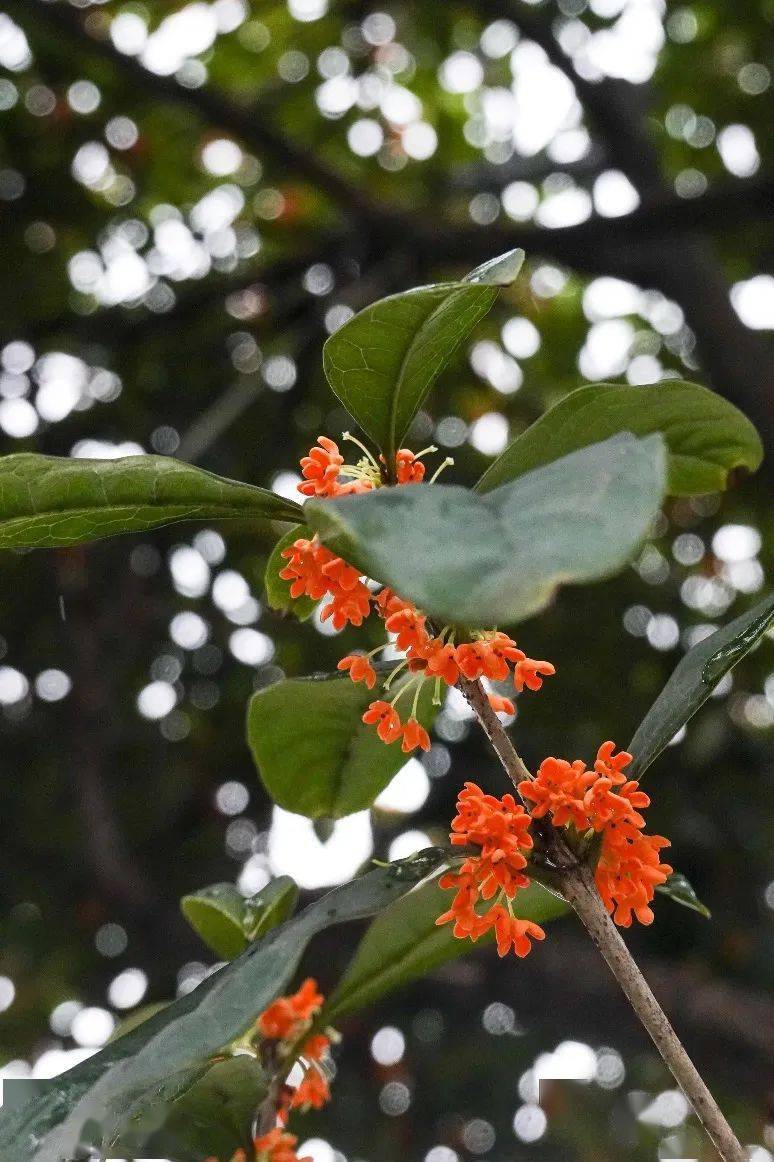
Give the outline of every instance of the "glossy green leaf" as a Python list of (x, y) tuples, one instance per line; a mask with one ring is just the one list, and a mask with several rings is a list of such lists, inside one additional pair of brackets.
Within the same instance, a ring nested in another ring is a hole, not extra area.
[[(386, 746), (378, 737), (375, 728), (362, 723), (362, 716), (371, 701), (381, 697), (378, 685), (370, 691), (362, 683), (354, 684), (346, 677), (325, 676), (284, 680), (255, 693), (249, 705), (247, 727), (248, 742), (265, 787), (274, 801), (283, 808), (313, 818), (337, 818), (368, 808), (407, 760), (399, 741)], [(418, 719), (428, 729), (436, 713), (432, 703), (433, 683), (425, 682), (419, 702)], [(414, 694), (408, 691), (398, 704), (408, 718)], [(405, 678), (394, 683), (387, 697), (392, 699), (411, 679)]]
[(669, 897), (674, 901), (698, 913), (706, 918), (710, 918), (711, 914), (708, 908), (699, 900), (693, 887), (687, 878), (682, 873), (672, 873), (663, 884), (657, 886), (656, 891)]
[(298, 898), (298, 887), (290, 877), (282, 876), (270, 882), (259, 894), (246, 898), (233, 883), (221, 883), (209, 886), (182, 898), (181, 908), (186, 918), (203, 941), (222, 959), (231, 960), (244, 951), (250, 941), (265, 933), (292, 914)]
[(633, 761), (627, 773), (633, 778), (639, 778), (707, 699), (719, 681), (757, 644), (774, 620), (774, 594), (765, 598), (754, 607), (708, 637), (690, 650), (680, 662), (640, 725), (627, 749), (633, 754)]
[(370, 493), (327, 501), (310, 500), (305, 507), (308, 520), (328, 546), (373, 578), (388, 585), (442, 623), (458, 623), (481, 627), (516, 623), (542, 610), (562, 582), (589, 582), (613, 574), (628, 561), (647, 532), (661, 505), (665, 480), (665, 451), (660, 435), (641, 440), (629, 435), (621, 435), (571, 454), (482, 496), (457, 486), (426, 485), (376, 490)]
[(222, 478), (169, 457), (149, 455), (103, 460), (53, 457), (24, 453), (0, 458), (0, 549), (65, 546), (97, 540), (112, 535), (143, 531), (178, 521), (192, 519), (256, 518), (298, 522), (301, 507), (267, 490)]
[(389, 465), (428, 391), (457, 348), (490, 309), (497, 296), (497, 287), (514, 280), (524, 260), (524, 251), (516, 250), (481, 266), (462, 281), (417, 288), (380, 300), (357, 314), (328, 339), (323, 350), (323, 364), (328, 381), (339, 400), (382, 451)]
[(415, 856), (372, 871), (328, 893), (293, 919), (275, 929), (189, 993), (57, 1079), (49, 1092), (12, 1111), (0, 1112), (0, 1158), (23, 1162), (55, 1162), (74, 1156), (81, 1140), (111, 1154), (111, 1147), (130, 1126), (148, 1116), (150, 1109), (162, 1110), (190, 1091), (225, 1047), (242, 1037), (261, 1011), (284, 989), (297, 969), (302, 954), (312, 937), (331, 925), (365, 918), (385, 909), (409, 889), (443, 864), (445, 851), (430, 849)]
[(751, 422), (733, 405), (715, 393), (692, 383), (671, 380), (643, 387), (599, 383), (573, 391), (512, 442), (478, 482), (477, 491), (486, 492), (573, 451), (625, 431), (641, 437), (661, 432), (668, 449), (668, 495), (678, 496), (702, 494), (726, 489), (730, 473), (739, 470), (754, 472), (761, 463), (763, 452), (760, 437)]
[(295, 599), (290, 596), (290, 583), (279, 576), (280, 571), (287, 565), (287, 561), (281, 556), (283, 550), (289, 547), (299, 538), (308, 536), (309, 531), (305, 525), (298, 525), (291, 529), (276, 543), (267, 563), (264, 581), (266, 594), (269, 605), (274, 609), (283, 612), (291, 612), (300, 620), (306, 620), (313, 612), (319, 603), (304, 595)]
[[(454, 937), (451, 925), (436, 926), (435, 920), (449, 908), (452, 893), (440, 889), (436, 879), (418, 887), (385, 910), (369, 927), (338, 987), (325, 1008), (331, 1021), (344, 1014), (372, 1002), (391, 990), (431, 971), (448, 961), (491, 942), (491, 934), (475, 944)], [(517, 893), (513, 903), (515, 914), (542, 924), (568, 911), (568, 905), (541, 886), (535, 883)]]
[(245, 931), (246, 899), (235, 885), (230, 883), (219, 883), (204, 888), (181, 899), (181, 910), (190, 924), (205, 943), (221, 959), (232, 960), (246, 949), (248, 941)]

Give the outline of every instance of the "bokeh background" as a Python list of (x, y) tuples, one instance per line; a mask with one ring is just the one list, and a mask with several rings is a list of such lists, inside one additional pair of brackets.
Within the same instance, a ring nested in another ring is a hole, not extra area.
[[(299, 457), (322, 431), (336, 437), (348, 423), (321, 375), (321, 344), (354, 310), (394, 290), (452, 276), (513, 245), (528, 250), (526, 268), (434, 390), (411, 435), (414, 448), (433, 442), (456, 459), (455, 478), (471, 483), (512, 437), (581, 381), (615, 380), (642, 391), (665, 377), (705, 382), (751, 415), (770, 449), (774, 432), (774, 179), (771, 132), (774, 5), (768, 0), (665, 4), (663, 0), (480, 0), (384, 4), (377, 0), (152, 0), (119, 3), (0, 0), (0, 448), (100, 457), (155, 451), (293, 494)], [(181, 894), (223, 879), (255, 892), (274, 874), (291, 873), (309, 895), (351, 876), (371, 856), (402, 855), (444, 836), (458, 788), (468, 776), (502, 792), (502, 776), (456, 700), (438, 718), (431, 753), (408, 764), (371, 812), (341, 820), (330, 835), (269, 805), (242, 738), (249, 693), (285, 674), (330, 669), (356, 638), (278, 618), (262, 601), (262, 573), (272, 538), (248, 523), (202, 529), (184, 526), (68, 551), (6, 554), (0, 565), (0, 866), (0, 1062), (5, 1076), (51, 1075), (96, 1049), (127, 1014), (195, 987), (213, 961), (178, 913)], [(332, 1106), (300, 1131), (315, 1162), (713, 1159), (686, 1107), (578, 926), (564, 919), (524, 963), (476, 953), (346, 1022)], [(662, 900), (654, 927), (626, 938), (756, 1162), (774, 1158), (773, 651), (767, 640), (721, 686), (649, 775), (654, 828), (673, 839), (673, 859), (714, 912), (711, 922)], [(518, 637), (530, 654), (554, 660), (559, 676), (521, 705), (516, 731), (529, 764), (549, 753), (589, 757), (607, 736), (623, 745), (685, 649), (758, 599), (771, 566), (771, 464), (727, 494), (669, 504), (652, 541), (619, 579), (565, 594)], [(326, 987), (335, 981), (359, 936), (354, 927), (319, 939), (307, 961)], [(534, 1066), (545, 1055), (578, 1080), (535, 1089)]]

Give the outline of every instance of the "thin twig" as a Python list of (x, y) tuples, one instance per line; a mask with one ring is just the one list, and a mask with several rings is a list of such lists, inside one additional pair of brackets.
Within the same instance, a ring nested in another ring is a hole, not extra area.
[(471, 681), (460, 675), (458, 686), (474, 712), (517, 792), (519, 782), (533, 777), (516, 750), (502, 723), (490, 705), (485, 691), (480, 681)]
[[(547, 855), (557, 869), (561, 893), (574, 910), (608, 965), (647, 1032), (693, 1108), (724, 1162), (746, 1162), (747, 1155), (687, 1053), (604, 907), (596, 887), (591, 869), (580, 861), (565, 844), (558, 830), (548, 824), (548, 834), (541, 832)], [(531, 776), (499, 719), (491, 708), (481, 683), (461, 678), (459, 685), (511, 781), (518, 792), (518, 783)]]

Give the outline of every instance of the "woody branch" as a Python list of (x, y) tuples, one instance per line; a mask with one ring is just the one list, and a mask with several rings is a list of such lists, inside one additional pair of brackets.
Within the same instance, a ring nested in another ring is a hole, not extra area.
[[(688, 1100), (724, 1162), (746, 1162), (747, 1155), (685, 1049), (607, 912), (595, 885), (592, 868), (569, 849), (558, 830), (547, 823), (544, 830), (546, 854), (556, 869), (561, 894), (573, 909), (606, 962), (639, 1019)], [(506, 773), (516, 789), (521, 780), (532, 777), (498, 717), (491, 708), (481, 682), (461, 678), (460, 687), (494, 749)]]

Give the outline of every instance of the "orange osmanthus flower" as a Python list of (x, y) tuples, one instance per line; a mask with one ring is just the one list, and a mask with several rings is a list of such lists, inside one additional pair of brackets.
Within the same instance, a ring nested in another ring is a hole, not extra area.
[(318, 439), (318, 446), (313, 447), (307, 455), (300, 461), (304, 482), (298, 485), (298, 490), (303, 494), (309, 496), (334, 496), (339, 494), (338, 478), (340, 470), (344, 464), (344, 457), (340, 454), (338, 446), (334, 441), (321, 435)]
[(425, 628), (426, 617), (420, 613), (412, 606), (407, 603), (402, 608), (386, 617), (385, 626), (388, 632), (396, 634), (396, 648), (405, 652), (411, 649), (423, 648), (429, 640), (429, 636)]
[(411, 717), (402, 727), (402, 749), (404, 753), (409, 753), (418, 747), (425, 751), (430, 750), (430, 740), (427, 732), (415, 718)]
[(532, 691), (540, 690), (543, 684), (542, 676), (551, 676), (555, 674), (555, 668), (552, 663), (545, 661), (538, 661), (525, 657), (517, 662), (514, 671), (514, 685), (517, 691), (521, 692), (525, 686)]
[(445, 643), (439, 638), (432, 638), (420, 650), (422, 655), (421, 662), (424, 662), (423, 671), (428, 678), (441, 678), (447, 685), (452, 686), (457, 683), (459, 676), (459, 668), (455, 647), (450, 643)]
[(595, 880), (605, 906), (617, 924), (628, 928), (634, 915), (641, 923), (648, 924), (654, 919), (650, 905), (657, 886), (665, 881), (673, 869), (660, 861), (659, 850), (670, 844), (663, 837), (643, 835), (645, 820), (641, 812), (651, 802), (636, 780), (627, 780), (623, 771), (633, 757), (627, 752), (615, 753), (615, 743), (607, 741), (599, 748), (593, 771), (589, 771), (581, 759), (572, 763), (551, 757), (544, 760), (534, 779), (521, 781), (518, 789), (523, 798), (534, 803), (530, 814), (537, 819), (548, 815), (556, 827), (572, 825), (581, 833), (593, 831), (602, 835), (601, 853), (595, 872)]
[(323, 571), (325, 565), (335, 558), (328, 549), (321, 545), (316, 536), (311, 539), (299, 538), (290, 546), (282, 551), (281, 556), (289, 562), (279, 573), (280, 578), (290, 582), (290, 595), (295, 599), (305, 595), (315, 600), (321, 599), (329, 590), (330, 580)]
[(390, 744), (402, 736), (402, 726), (398, 713), (390, 703), (381, 700), (372, 701), (361, 719), (366, 725), (376, 725), (378, 737), (384, 742)]
[[(451, 842), (455, 845), (480, 847), (480, 854), (468, 856), (457, 870), (446, 873), (438, 882), (442, 888), (454, 889), (456, 893), (450, 909), (437, 919), (436, 924), (454, 923), (454, 936), (476, 940), (493, 927), (499, 955), (504, 956), (512, 947), (519, 957), (528, 954), (533, 939), (542, 940), (545, 934), (536, 923), (513, 916), (511, 901), (519, 889), (528, 885), (529, 879), (522, 871), (528, 864), (524, 853), (531, 850), (533, 841), (529, 831), (530, 817), (509, 793), (499, 799), (485, 793), (474, 783), (467, 781), (457, 801), (458, 813), (452, 823)], [(477, 912), (477, 903), (494, 898), (496, 902), (483, 912)]]
[(524, 780), (519, 785), (519, 792), (522, 798), (535, 804), (531, 811), (532, 818), (538, 819), (550, 814), (555, 826), (560, 827), (572, 822), (580, 831), (587, 830), (588, 816), (583, 801), (584, 787), (579, 784), (579, 779), (587, 771), (582, 759), (571, 764), (565, 760), (550, 757), (543, 760), (534, 779)]
[(348, 671), (352, 682), (364, 682), (368, 689), (373, 689), (376, 682), (376, 673), (367, 655), (351, 654), (341, 659), (337, 665), (339, 671)]
[[(436, 632), (428, 623), (425, 613), (386, 587), (373, 594), (358, 570), (319, 542), (317, 534), (310, 539), (299, 538), (281, 553), (287, 563), (278, 576), (290, 583), (291, 598), (307, 597), (322, 602), (320, 618), (331, 621), (336, 631), (350, 625), (360, 628), (373, 610), (384, 620), (387, 633), (394, 636), (394, 647), (406, 655), (402, 665), (421, 682), (428, 679), (435, 683), (434, 702), (440, 706), (442, 685), (456, 686), (462, 674), (469, 679), (504, 680), (512, 673), (516, 690), (541, 688), (542, 677), (555, 672), (551, 663), (529, 659), (510, 636), (498, 630), (476, 632), (471, 642), (456, 642), (453, 627), (446, 626)], [(345, 432), (345, 438), (358, 445), (365, 455), (355, 464), (346, 464), (336, 442), (323, 435), (300, 463), (304, 479), (298, 487), (303, 495), (329, 498), (383, 487), (388, 478), (384, 460), (379, 461), (360, 441)], [(404, 724), (394, 704), (378, 700), (371, 703), (362, 720), (377, 727), (378, 737), (387, 744), (400, 740), (405, 754), (419, 747), (429, 749), (430, 741), (425, 729), (416, 718), (420, 688), (416, 688), (412, 712)], [(400, 487), (423, 482), (426, 470), (421, 457), (438, 449), (430, 447), (417, 454), (403, 447), (396, 453), (394, 478)], [(342, 658), (337, 667), (356, 682), (363, 681), (369, 690), (376, 686), (377, 673), (370, 659), (379, 649), (362, 656), (352, 653)], [(489, 703), (499, 712), (515, 714), (513, 701), (493, 693)], [(384, 683), (388, 689), (392, 675)]]
[(293, 1093), (290, 1104), (292, 1109), (300, 1109), (303, 1113), (311, 1108), (320, 1109), (330, 1100), (330, 1089), (326, 1079), (319, 1068), (312, 1066), (306, 1071), (302, 1080)]
[(669, 841), (662, 836), (647, 836), (631, 828), (614, 824), (604, 833), (602, 850), (595, 874), (595, 880), (605, 907), (619, 926), (630, 927), (633, 914), (639, 922), (646, 925), (652, 923), (654, 916), (649, 904), (653, 899), (656, 886), (662, 884), (673, 871), (671, 865), (660, 863), (659, 849), (669, 846)]
[(362, 582), (358, 581), (356, 587), (350, 590), (341, 590), (333, 592), (331, 601), (321, 608), (320, 616), (323, 621), (331, 618), (335, 629), (341, 630), (348, 622), (359, 628), (370, 613), (370, 593), (368, 589)]
[(296, 1154), (297, 1137), (285, 1132), (281, 1127), (277, 1127), (255, 1140), (256, 1162), (313, 1162), (307, 1154), (302, 1159)]
[(506, 697), (501, 696), (495, 693), (489, 692), (487, 695), (490, 707), (497, 713), (504, 713), (510, 715), (515, 715), (516, 711), (514, 703)]
[(398, 449), (396, 456), (396, 471), (397, 483), (400, 485), (421, 483), (424, 478), (426, 469), (424, 464), (408, 449)]
[(483, 676), (491, 680), (503, 680), (508, 676), (509, 670), (508, 663), (519, 663), (527, 657), (509, 636), (499, 631), (492, 631), (491, 633), (478, 635), (472, 642), (462, 644), (457, 647), (456, 658), (460, 670), (470, 680), (475, 680)]
[(320, 1012), (324, 999), (314, 979), (308, 977), (294, 994), (276, 999), (259, 1016), (255, 1026), (263, 1038), (280, 1042), (279, 1052), (274, 1055), (286, 1072), (294, 1060), (299, 1060), (306, 1066), (301, 1083), (294, 1089), (285, 1083), (280, 1088), (276, 1103), (277, 1127), (255, 1141), (256, 1158), (261, 1162), (299, 1162), (295, 1149), (297, 1139), (283, 1130), (291, 1109), (298, 1109), (304, 1112), (312, 1108), (319, 1109), (330, 1099), (330, 1092), (327, 1080), (318, 1063), (330, 1047), (330, 1037), (325, 1034), (313, 1032), (303, 1040), (305, 1032), (310, 1031), (314, 1019)]
[(262, 1036), (271, 1039), (286, 1041), (295, 1039), (301, 1032), (305, 1023), (309, 1022), (319, 1011), (325, 999), (318, 989), (316, 981), (312, 978), (307, 978), (296, 993), (286, 997), (281, 997), (272, 1002), (257, 1019), (257, 1027)]
[(301, 1056), (310, 1061), (319, 1061), (330, 1046), (330, 1038), (323, 1034), (313, 1034), (305, 1043), (301, 1051)]

